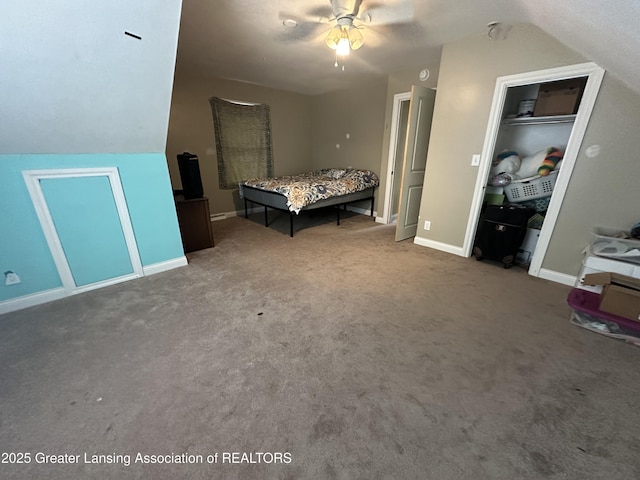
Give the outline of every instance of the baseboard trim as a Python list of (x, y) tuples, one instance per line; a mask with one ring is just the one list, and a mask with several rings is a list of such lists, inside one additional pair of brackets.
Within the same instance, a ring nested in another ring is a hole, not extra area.
[(227, 213), (219, 213), (217, 214), (211, 214), (210, 216), (210, 220), (211, 222), (223, 220), (229, 217)]
[[(7, 300), (0, 302), (0, 314), (7, 313), (38, 305), (61, 299), (73, 294), (84, 293), (85, 290), (81, 290), (68, 294), (63, 287), (52, 289)], [(174, 259), (146, 266), (143, 266), (144, 275), (151, 275), (174, 269), (188, 264), (186, 257), (182, 256)], [(110, 285), (111, 283), (100, 284), (100, 288)], [(125, 280), (129, 281), (140, 277), (132, 277)], [(91, 290), (97, 288), (92, 286)]]
[(8, 313), (60, 299), (64, 298), (68, 295), (63, 287), (61, 287), (52, 289), (32, 294), (11, 299), (0, 302), (0, 314)]
[[(371, 209), (365, 209), (357, 207), (354, 207), (347, 205), (347, 211), (349, 211), (363, 215), (371, 216)], [(375, 210), (372, 215), (377, 218), (377, 213)]]
[[(241, 210), (211, 214), (210, 218), (212, 222), (223, 220), (234, 217), (240, 216), (244, 217), (245, 213), (244, 209)], [(264, 207), (259, 206), (257, 207), (251, 207), (247, 209), (247, 213), (251, 214), (263, 211)]]
[(466, 257), (466, 256), (462, 247), (458, 247), (448, 244), (418, 237), (414, 237), (414, 243), (418, 245), (431, 248), (456, 255)]
[(576, 284), (577, 277), (559, 272), (547, 269), (540, 269), (539, 278), (541, 278), (569, 286), (575, 286)]
[(145, 266), (143, 266), (143, 271), (145, 276), (159, 273), (174, 269), (180, 267), (188, 265), (188, 262), (185, 256), (183, 256), (174, 259), (153, 264)]

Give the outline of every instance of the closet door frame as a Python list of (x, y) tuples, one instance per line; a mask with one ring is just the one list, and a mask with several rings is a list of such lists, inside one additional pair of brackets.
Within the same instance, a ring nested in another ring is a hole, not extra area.
[[(98, 168), (86, 168), (27, 170), (22, 172), (29, 193), (59, 274), (66, 294), (71, 295), (99, 288), (144, 276), (143, 269), (119, 174), (117, 167), (100, 167)], [(103, 177), (107, 177), (110, 185), (132, 267), (134, 272), (116, 277), (110, 278), (86, 285), (78, 286), (75, 281), (43, 192), (40, 181), (46, 179), (53, 179), (87, 177)]]
[(594, 62), (580, 64), (500, 77), (496, 81), (489, 119), (482, 151), (463, 248), (463, 254), (467, 257), (471, 256), (473, 245), (491, 165), (494, 150), (502, 118), (503, 109), (508, 88), (580, 77), (588, 77), (587, 81), (569, 140), (564, 154), (563, 165), (559, 173), (545, 219), (529, 269), (530, 275), (564, 283), (563, 278), (556, 278), (553, 272), (542, 269), (542, 265), (577, 158), (582, 141), (591, 116), (605, 71)]

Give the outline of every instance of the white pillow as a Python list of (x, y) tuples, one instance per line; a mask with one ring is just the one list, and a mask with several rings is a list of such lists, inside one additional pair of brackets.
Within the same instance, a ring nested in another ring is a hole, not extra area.
[(503, 173), (514, 174), (520, 167), (521, 161), (516, 152), (510, 151), (505, 151), (498, 155), (492, 166), (490, 173), (492, 175), (497, 175)]
[(520, 169), (518, 170), (517, 175), (521, 178), (527, 178), (539, 175), (538, 174), (538, 169), (541, 165), (547, 154), (547, 148), (530, 156), (523, 158), (521, 161)]

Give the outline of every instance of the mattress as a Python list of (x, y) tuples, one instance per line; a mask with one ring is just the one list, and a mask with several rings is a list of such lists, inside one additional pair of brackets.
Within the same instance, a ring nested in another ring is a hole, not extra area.
[(284, 196), (286, 200), (286, 206), (288, 210), (297, 214), (303, 209), (320, 201), (343, 196), (370, 189), (379, 186), (379, 180), (376, 174), (368, 170), (352, 169), (326, 168), (299, 175), (247, 180), (240, 185), (240, 195), (244, 197), (244, 186), (262, 190), (269, 192), (274, 192)]

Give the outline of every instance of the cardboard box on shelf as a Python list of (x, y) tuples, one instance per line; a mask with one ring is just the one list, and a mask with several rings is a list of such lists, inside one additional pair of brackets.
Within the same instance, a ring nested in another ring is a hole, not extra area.
[(540, 85), (533, 117), (544, 116), (563, 115), (576, 114), (586, 82), (586, 78), (579, 78), (545, 83)]
[(583, 283), (587, 285), (602, 285), (603, 289), (600, 295), (600, 303), (599, 308), (601, 311), (611, 313), (640, 323), (640, 280), (635, 278), (610, 272), (601, 272), (584, 275)]

